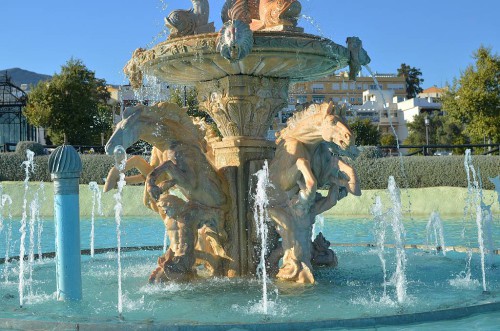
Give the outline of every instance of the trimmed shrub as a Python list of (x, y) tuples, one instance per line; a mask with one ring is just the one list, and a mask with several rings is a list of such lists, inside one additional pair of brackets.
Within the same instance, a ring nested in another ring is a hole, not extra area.
[[(440, 186), (463, 187), (467, 187), (467, 176), (465, 172), (463, 156), (443, 156), (435, 157), (411, 156), (402, 158), (403, 167), (401, 167), (401, 159), (398, 157), (392, 157), (376, 159), (358, 159), (353, 163), (360, 179), (362, 189), (382, 189), (387, 187), (388, 176), (394, 176), (399, 186), (406, 188), (436, 187)], [(473, 157), (473, 163), (476, 171), (480, 171), (481, 176), (483, 180), (483, 187), (486, 189), (494, 189), (493, 185), (488, 179), (488, 177), (497, 177), (500, 173), (500, 156), (485, 156), (479, 155)]]
[(381, 158), (383, 155), (381, 149), (375, 146), (361, 146), (357, 148), (361, 151), (357, 159), (368, 159)]
[[(96, 155), (80, 154), (82, 162), (82, 171), (80, 181), (81, 184), (87, 184), (92, 181), (102, 185), (109, 171), (114, 164), (114, 157), (106, 155)], [(16, 153), (0, 153), (0, 181), (24, 181), (25, 177), (25, 171), (21, 164), (26, 160), (26, 156)], [(48, 170), (48, 155), (43, 155), (34, 157), (34, 171), (30, 175), (30, 181), (40, 181), (51, 182), (50, 174)], [(138, 171), (129, 171), (126, 175), (138, 174)]]
[(80, 183), (87, 184), (93, 180), (99, 184), (104, 184), (106, 178), (109, 171), (114, 165), (114, 157), (107, 155), (80, 155), (82, 160), (82, 164), (83, 168), (80, 180)]
[(44, 148), (40, 143), (31, 141), (19, 141), (16, 146), (15, 153), (19, 154), (23, 157), (26, 157), (26, 152), (28, 149), (34, 152), (35, 156), (43, 155), (47, 154), (45, 149)]
[(15, 153), (0, 153), (0, 181), (19, 181), (21, 177), (23, 172), (21, 168), (21, 165), (24, 160), (26, 160), (26, 155), (22, 156), (21, 154)]
[[(413, 188), (447, 186), (456, 187), (467, 187), (467, 179), (464, 166), (464, 156), (440, 156), (430, 157), (418, 156), (402, 157), (403, 169), (399, 157), (374, 158), (368, 154), (355, 160), (353, 164), (359, 176), (362, 189), (387, 189), (388, 176), (394, 176), (400, 188)], [(114, 157), (105, 155), (85, 155), (81, 155), (83, 167), (80, 183), (87, 184), (91, 181), (103, 184), (108, 172), (114, 164)], [(21, 166), (26, 157), (16, 153), (0, 153), (0, 181), (23, 181), (25, 177), (24, 170)], [(487, 156), (475, 155), (472, 160), (476, 170), (481, 173), (484, 189), (494, 189), (493, 185), (487, 178), (500, 175), (500, 156)], [(36, 156), (34, 173), (30, 176), (32, 181), (50, 181), (50, 175), (48, 171), (48, 156)], [(130, 172), (126, 175), (135, 174), (139, 172)]]

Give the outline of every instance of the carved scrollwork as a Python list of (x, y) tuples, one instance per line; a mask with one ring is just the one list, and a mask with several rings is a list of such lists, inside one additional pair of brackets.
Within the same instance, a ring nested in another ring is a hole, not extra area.
[[(241, 76), (236, 83), (229, 76), (220, 80), (199, 84), (198, 89), (200, 106), (209, 113), (217, 124), (220, 131), (224, 137), (239, 136), (264, 137), (274, 117), (279, 110), (286, 106), (287, 102), (289, 81), (285, 79), (253, 77), (249, 76)], [(242, 86), (238, 89), (234, 86)]]

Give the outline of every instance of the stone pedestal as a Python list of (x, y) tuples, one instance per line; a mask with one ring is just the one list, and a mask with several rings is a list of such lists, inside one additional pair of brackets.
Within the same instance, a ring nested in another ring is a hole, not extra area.
[(208, 112), (214, 120), (223, 136), (223, 140), (213, 145), (216, 167), (221, 170), (229, 184), (229, 192), (232, 202), (231, 211), (226, 222), (228, 235), (228, 245), (226, 249), (232, 260), (224, 269), (227, 276), (242, 276), (254, 273), (256, 265), (254, 258), (254, 240), (252, 240), (253, 214), (249, 196), (251, 176), (260, 169), (265, 159), (272, 159), (274, 155), (275, 143), (264, 139), (277, 113), (287, 105), (289, 79), (257, 77), (245, 75), (235, 75), (197, 85), (200, 104), (204, 110)]
[(229, 247), (225, 248), (232, 261), (225, 267), (226, 273), (229, 277), (249, 275), (255, 272), (256, 264), (254, 260), (254, 242), (252, 234), (254, 226), (252, 206), (250, 204), (251, 199), (249, 195), (252, 180), (251, 176), (260, 169), (265, 159), (272, 159), (274, 155), (274, 142), (265, 140), (245, 137), (228, 137), (213, 146), (215, 154), (216, 165), (224, 175), (229, 185), (229, 193), (232, 205), (226, 222)]

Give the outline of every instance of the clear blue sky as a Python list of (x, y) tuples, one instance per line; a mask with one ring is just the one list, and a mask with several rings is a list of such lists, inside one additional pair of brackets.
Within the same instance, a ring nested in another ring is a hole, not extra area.
[[(343, 0), (301, 0), (304, 15), (312, 18), (300, 20), (300, 24), (307, 32), (321, 35), (343, 45), (347, 36), (357, 36), (361, 38), (372, 60), (371, 67), (376, 72), (395, 72), (402, 62), (421, 69), (425, 80), (424, 87), (435, 85), (441, 86), (459, 75), (461, 70), (473, 62), (472, 54), (481, 44), (491, 47), (495, 53), (500, 53), (500, 0), (451, 1), (437, 0), (424, 0), (407, 2), (399, 0)], [(149, 47), (165, 39), (163, 32), (163, 19), (171, 10), (190, 7), (190, 0), (83, 0), (79, 1), (63, 0), (27, 1), (2, 1), (0, 8), (2, 31), (0, 50), (0, 69), (17, 67), (45, 74), (54, 74), (71, 56), (80, 59), (101, 78), (112, 84), (123, 84), (127, 82), (121, 71), (135, 49), (139, 47)], [(211, 16), (217, 29), (221, 27), (220, 14), (223, 0), (211, 0)]]

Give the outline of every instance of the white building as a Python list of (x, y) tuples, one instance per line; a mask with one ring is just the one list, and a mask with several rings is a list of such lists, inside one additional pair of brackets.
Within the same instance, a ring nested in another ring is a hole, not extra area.
[(441, 104), (434, 99), (436, 98), (428, 97), (426, 98), (415, 98), (411, 99), (398, 103), (398, 113), (402, 114), (400, 116), (403, 125), (400, 125), (400, 129), (398, 133), (400, 140), (403, 141), (408, 137), (409, 133), (406, 123), (413, 123), (415, 116), (425, 113), (430, 114), (435, 111), (441, 111)]
[(348, 114), (348, 118), (356, 117), (363, 119), (368, 118), (379, 127), (379, 131), (383, 134), (388, 133), (392, 133), (393, 126), (398, 136), (399, 143), (402, 143), (409, 135), (407, 124), (413, 122), (415, 116), (425, 113), (431, 113), (435, 111), (441, 111), (441, 105), (438, 99), (444, 90), (434, 87), (423, 91), (419, 97), (407, 100), (404, 97), (395, 95), (393, 90), (367, 90), (363, 92), (363, 105), (352, 105)]
[(394, 90), (367, 90), (363, 92), (363, 104), (359, 106), (357, 104), (350, 107), (351, 111), (347, 114), (349, 119), (355, 117), (363, 119), (370, 119), (374, 124), (378, 125), (379, 130), (382, 134), (389, 133), (393, 133), (392, 128), (393, 126), (399, 137), (399, 127), (401, 124), (399, 121), (399, 117), (397, 105), (398, 101), (404, 99), (402, 96), (395, 96)]

